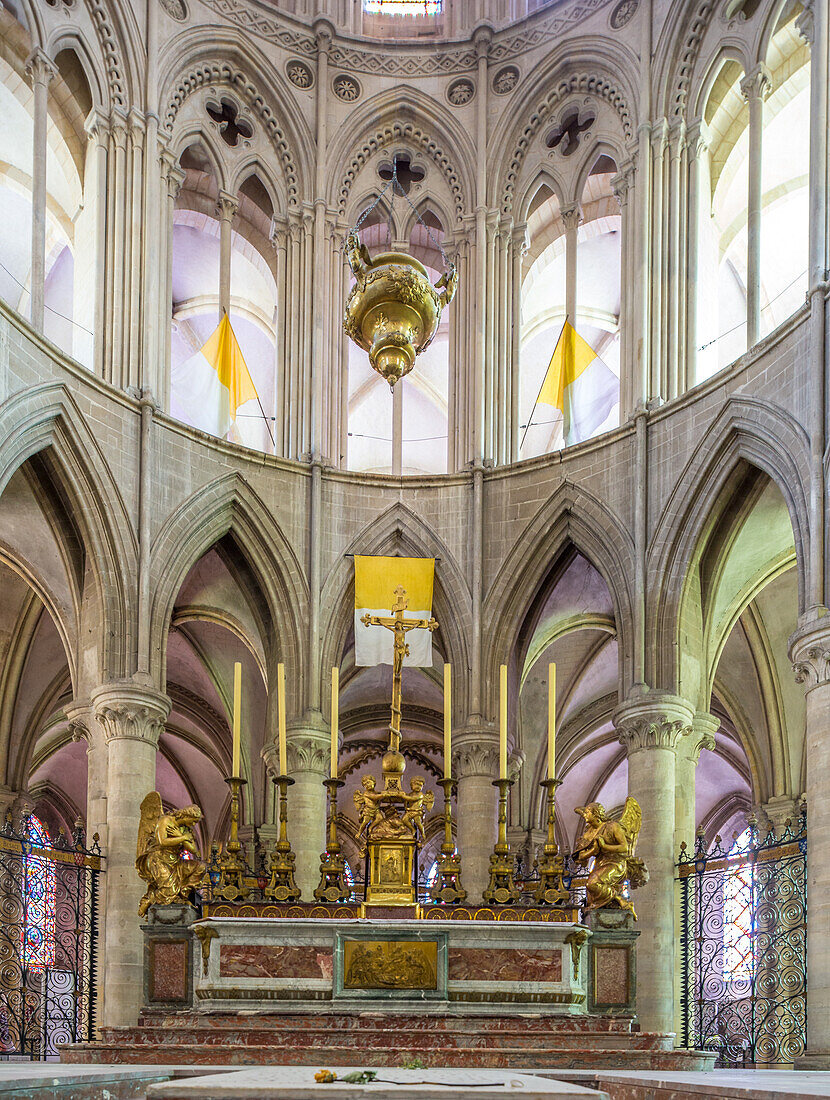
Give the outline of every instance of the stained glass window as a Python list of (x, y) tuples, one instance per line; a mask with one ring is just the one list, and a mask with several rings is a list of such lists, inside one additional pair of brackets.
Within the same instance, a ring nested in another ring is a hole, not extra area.
[[(24, 858), (25, 917), (22, 927), (22, 956), (23, 968), (31, 970), (43, 970), (54, 965), (55, 957), (56, 888), (54, 865), (42, 855), (28, 848)], [(37, 816), (31, 815), (27, 822), (26, 841), (36, 850), (50, 847), (51, 843), (47, 829)]]
[(730, 859), (734, 859), (734, 864), (724, 877), (723, 902), (724, 976), (733, 981), (751, 980), (753, 963), (752, 916), (752, 872), (750, 862), (745, 858), (752, 834), (748, 829), (734, 841), (730, 853)]

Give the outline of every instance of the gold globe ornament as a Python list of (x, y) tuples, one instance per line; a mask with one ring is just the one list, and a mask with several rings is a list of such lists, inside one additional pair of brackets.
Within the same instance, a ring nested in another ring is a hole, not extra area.
[[(396, 160), (391, 179), (372, 205), (365, 211), (347, 238), (346, 253), (355, 281), (346, 303), (343, 327), (350, 339), (368, 353), (371, 365), (392, 387), (413, 368), (416, 356), (426, 350), (436, 334), (443, 309), (453, 300), (458, 280), (456, 268), (447, 258), (440, 244), (417, 213), (398, 180)], [(391, 186), (393, 203), (396, 188), (413, 210), (446, 263), (446, 270), (435, 285), (430, 282), (428, 272), (422, 263), (406, 253), (394, 251), (384, 252), (372, 258), (359, 235), (359, 227)]]

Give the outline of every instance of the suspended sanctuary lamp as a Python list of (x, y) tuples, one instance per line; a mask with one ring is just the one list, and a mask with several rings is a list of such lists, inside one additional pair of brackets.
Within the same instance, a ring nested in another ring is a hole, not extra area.
[[(390, 179), (371, 205), (363, 212), (347, 238), (346, 254), (356, 281), (347, 299), (343, 327), (350, 339), (368, 353), (371, 366), (389, 383), (390, 388), (413, 368), (416, 356), (426, 350), (436, 333), (443, 309), (452, 301), (457, 285), (457, 271), (440, 244), (409, 199), (397, 176), (397, 158), (394, 158)], [(404, 198), (426, 231), (431, 242), (442, 257), (445, 271), (433, 287), (424, 265), (408, 254), (394, 251), (382, 252), (372, 259), (360, 236), (360, 227), (390, 188), (392, 209), (396, 191)]]

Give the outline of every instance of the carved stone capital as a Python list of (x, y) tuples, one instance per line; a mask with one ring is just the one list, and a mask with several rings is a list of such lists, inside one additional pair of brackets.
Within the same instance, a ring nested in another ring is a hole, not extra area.
[(136, 740), (156, 747), (171, 708), (170, 699), (164, 694), (153, 689), (143, 688), (130, 683), (104, 685), (93, 693), (90, 701), (93, 714), (103, 732), (107, 744), (117, 740)]
[(758, 808), (766, 819), (770, 827), (777, 836), (782, 835), (789, 826), (792, 832), (797, 832), (802, 800), (784, 796), (773, 796), (767, 803), (761, 804)]
[(687, 149), (690, 162), (699, 160), (709, 150), (711, 142), (711, 131), (703, 118), (698, 118), (688, 128), (686, 134)]
[(803, 40), (812, 47), (815, 40), (815, 21), (814, 0), (802, 0), (802, 10), (796, 18), (795, 22), (796, 28)]
[(678, 696), (656, 694), (652, 695), (647, 694), (629, 701), (618, 708), (613, 715), (613, 721), (621, 742), (626, 748), (629, 756), (638, 751), (661, 748), (675, 751), (680, 739), (692, 731), (694, 712), (690, 705)]
[[(286, 748), (286, 762), (287, 774), (293, 777), (302, 773), (311, 773), (322, 778), (328, 776), (330, 763), (330, 738), (326, 731), (304, 728), (287, 731)], [(277, 741), (272, 741), (264, 747), (261, 754), (271, 777), (278, 777), (280, 764)]]
[(109, 125), (112, 138), (116, 147), (124, 150), (126, 149), (128, 134), (128, 122), (126, 114), (120, 110), (113, 110), (110, 115)]
[(332, 23), (328, 20), (324, 18), (317, 18), (313, 24), (313, 30), (315, 37), (318, 53), (328, 55), (334, 38), (335, 29)]
[(109, 123), (105, 116), (96, 109), (92, 108), (85, 120), (84, 127), (90, 141), (103, 148), (107, 148), (109, 137)]
[(499, 750), (497, 740), (480, 738), (459, 744), (453, 749), (452, 760), (453, 775), (459, 779), (464, 779), (474, 776), (482, 776), (492, 780), (497, 777), (499, 764)]
[(804, 685), (805, 693), (830, 684), (830, 615), (808, 622), (798, 628), (789, 639), (789, 654), (796, 682)]
[(239, 203), (237, 197), (227, 192), (220, 190), (216, 204), (216, 212), (221, 220), (231, 221), (237, 213), (239, 207)]
[(582, 209), (580, 203), (576, 203), (562, 208), (560, 212), (563, 223), (566, 231), (577, 230), (582, 221)]
[(748, 103), (755, 99), (765, 100), (771, 90), (772, 82), (771, 74), (767, 66), (761, 63), (745, 76), (740, 84), (740, 91)]
[(627, 205), (630, 187), (632, 182), (630, 173), (626, 172), (621, 172), (613, 176), (610, 181), (613, 193), (621, 209)]
[(682, 756), (698, 764), (702, 750), (714, 750), (716, 746), (715, 735), (720, 727), (720, 720), (715, 716), (706, 712), (697, 712), (694, 716), (691, 729), (678, 743), (677, 750), (678, 756)]
[(27, 57), (25, 63), (25, 72), (32, 86), (39, 85), (48, 86), (54, 76), (58, 74), (58, 69), (42, 48), (36, 47)]

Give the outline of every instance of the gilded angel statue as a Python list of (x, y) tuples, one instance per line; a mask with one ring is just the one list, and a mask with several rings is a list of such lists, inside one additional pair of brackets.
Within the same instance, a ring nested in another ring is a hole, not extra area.
[(578, 841), (572, 858), (586, 866), (593, 860), (586, 886), (586, 910), (607, 907), (628, 910), (637, 919), (633, 904), (625, 895), (626, 884), (632, 890), (648, 882), (648, 872), (642, 860), (634, 855), (637, 838), (641, 827), (642, 815), (640, 806), (636, 799), (628, 796), (619, 820), (607, 818), (604, 806), (596, 801), (574, 811), (585, 820), (585, 829)]
[[(203, 818), (199, 807), (192, 805), (171, 813), (164, 813), (160, 794), (153, 790), (142, 801), (137, 844), (136, 869), (139, 875), (148, 885), (139, 905), (139, 915), (143, 917), (151, 905), (166, 905), (190, 901), (192, 893), (201, 884), (207, 866), (199, 859), (199, 850), (191, 827)], [(187, 853), (194, 858), (185, 857)]]

